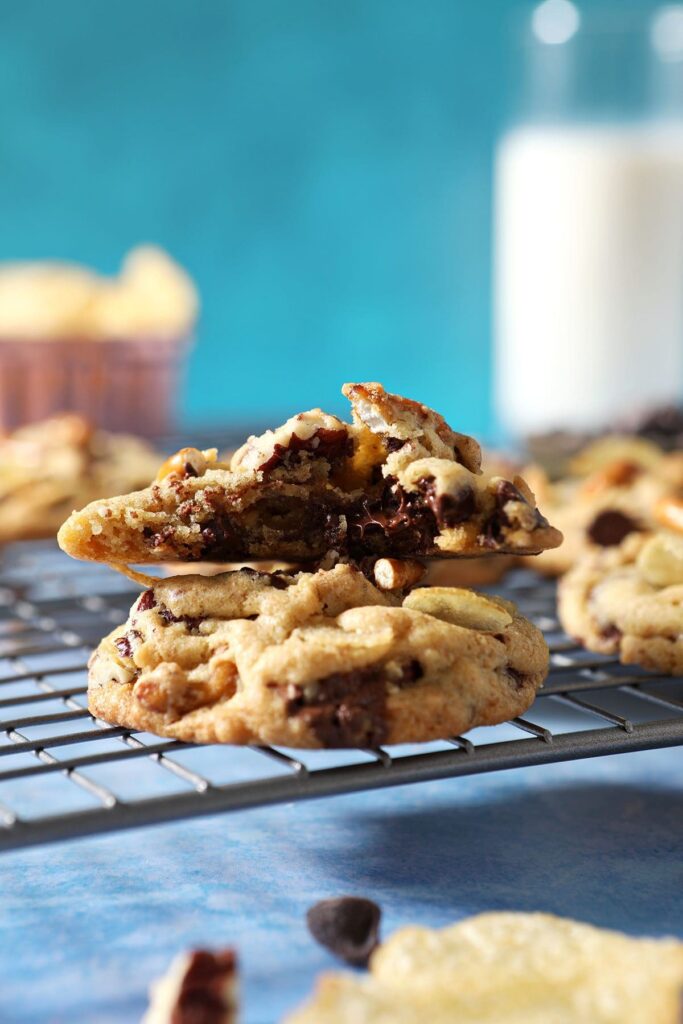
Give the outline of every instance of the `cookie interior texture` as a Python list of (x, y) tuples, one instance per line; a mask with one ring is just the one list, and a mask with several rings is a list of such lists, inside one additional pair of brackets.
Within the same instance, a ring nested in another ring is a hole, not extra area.
[(575, 454), (562, 478), (553, 481), (539, 466), (528, 467), (525, 476), (546, 513), (563, 533), (564, 542), (558, 549), (545, 551), (537, 558), (527, 560), (528, 567), (551, 576), (558, 576), (568, 571), (586, 555), (619, 546), (626, 537), (657, 528), (657, 504), (670, 495), (683, 495), (683, 452), (662, 452), (653, 442), (638, 437), (611, 435), (592, 442)]
[(439, 931), (416, 926), (400, 929), (372, 955), (370, 975), (330, 974), (321, 977), (310, 1003), (286, 1018), (285, 1024), (473, 1024), (679, 1024), (683, 986), (683, 943), (672, 939), (639, 939), (545, 914), (521, 913), (486, 913)]
[(218, 462), (215, 451), (183, 450), (163, 467), (156, 483), (142, 491), (116, 499), (99, 501), (72, 515), (59, 532), (62, 549), (75, 557), (112, 562), (285, 560), (314, 562), (332, 554), (356, 561), (379, 556), (472, 556), (499, 552), (534, 553), (559, 545), (562, 535), (546, 522), (524, 480), (481, 475), (479, 446), (472, 438), (452, 431), (441, 416), (421, 404), (385, 392), (380, 384), (351, 384), (343, 387), (354, 411), (351, 425), (317, 409), (294, 417), (278, 429), (250, 439), (228, 462)]
[(264, 742), (299, 747), (356, 747), (448, 737), (476, 726), (504, 721), (528, 709), (548, 670), (548, 650), (541, 633), (508, 602), (452, 588), (413, 590), (405, 607), (401, 595), (380, 592), (357, 568), (340, 564), (333, 569), (289, 575), (256, 573), (247, 569), (214, 577), (188, 576), (161, 581), (138, 598), (127, 622), (103, 641), (90, 660), (89, 707), (95, 715), (113, 723), (190, 741), (239, 743)]
[(142, 486), (157, 469), (160, 457), (149, 445), (135, 437), (97, 430), (83, 417), (73, 414), (64, 414), (19, 429), (0, 439), (0, 542), (53, 536), (74, 505), (84, 503), (106, 495), (114, 495), (125, 489)]
[(590, 650), (606, 654), (617, 654), (624, 664), (635, 664), (667, 674), (683, 675), (683, 536), (662, 532), (652, 535), (638, 534), (627, 537), (620, 546), (592, 554), (584, 558), (560, 581), (557, 610), (564, 630)]

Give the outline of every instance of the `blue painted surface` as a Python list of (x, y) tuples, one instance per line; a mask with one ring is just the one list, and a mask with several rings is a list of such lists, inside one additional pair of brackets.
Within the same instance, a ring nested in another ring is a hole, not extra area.
[[(183, 410), (189, 420), (247, 421), (321, 404), (333, 411), (344, 408), (338, 386), (346, 379), (377, 379), (433, 404), (462, 429), (485, 432), (490, 426), (490, 189), (492, 148), (508, 113), (514, 58), (511, 23), (532, 5), (526, 0), (371, 0), (164, 0), (71, 0), (58, 4), (26, 0), (0, 3), (0, 258), (67, 257), (112, 271), (126, 248), (142, 238), (166, 245), (196, 276), (206, 305), (197, 349), (192, 359)], [(621, 0), (621, 7), (652, 8), (656, 0)]]
[(306, 934), (304, 910), (318, 898), (350, 892), (373, 896), (383, 906), (385, 934), (410, 921), (438, 926), (483, 909), (541, 909), (636, 933), (683, 935), (680, 895), (683, 806), (683, 750), (675, 749), (557, 765), (246, 812), (0, 856), (0, 950), (0, 1018), (4, 1024), (132, 1024), (143, 1012), (147, 984), (179, 949), (191, 944), (237, 943), (243, 964), (245, 1024), (273, 1024), (309, 991), (316, 973), (337, 966)]

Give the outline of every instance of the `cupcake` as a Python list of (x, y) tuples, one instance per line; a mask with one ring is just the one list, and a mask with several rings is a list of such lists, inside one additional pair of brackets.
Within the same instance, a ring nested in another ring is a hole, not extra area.
[(155, 437), (173, 430), (180, 374), (189, 348), (198, 311), (198, 299), (194, 285), (185, 272), (159, 248), (148, 246), (136, 248), (125, 259), (119, 275), (109, 279), (79, 266), (63, 263), (17, 263), (0, 265), (0, 429), (7, 430), (65, 411), (81, 413), (99, 426), (112, 430), (124, 430)]

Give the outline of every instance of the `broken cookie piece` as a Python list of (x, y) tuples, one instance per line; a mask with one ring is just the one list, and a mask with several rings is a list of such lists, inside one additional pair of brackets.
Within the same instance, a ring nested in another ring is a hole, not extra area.
[(246, 569), (217, 576), (186, 576), (159, 581), (135, 602), (127, 622), (102, 641), (90, 661), (88, 701), (92, 714), (110, 723), (192, 742), (267, 743), (306, 748), (373, 747), (386, 743), (417, 742), (453, 736), (478, 725), (495, 724), (523, 713), (530, 706), (548, 671), (548, 649), (539, 630), (519, 614), (514, 604), (452, 588), (416, 590), (404, 599), (402, 591), (380, 590), (355, 567), (343, 563), (332, 569), (306, 573), (259, 573)]
[(242, 561), (270, 559), (313, 563), (331, 555), (356, 562), (369, 558), (471, 557), (497, 553), (532, 554), (558, 545), (562, 538), (537, 509), (533, 495), (521, 478), (508, 479), (480, 474), (480, 448), (474, 439), (452, 431), (440, 415), (419, 403), (385, 392), (380, 384), (350, 384), (342, 389), (352, 404), (353, 421), (350, 425), (317, 409), (294, 417), (278, 429), (252, 438), (226, 462), (218, 461), (215, 451), (184, 450), (167, 462), (158, 480), (147, 489), (120, 498), (95, 502), (69, 518), (58, 534), (61, 547), (74, 557), (117, 563), (172, 561)]
[(323, 974), (309, 1003), (285, 1018), (284, 1024), (519, 1024), (679, 1024), (683, 981), (683, 943), (677, 940), (639, 938), (542, 913), (501, 912), (476, 915), (440, 930), (411, 925), (396, 932), (372, 954), (369, 975)]
[(150, 1004), (141, 1024), (237, 1024), (237, 962), (235, 952), (229, 948), (216, 951), (196, 950), (178, 957), (171, 966), (167, 974), (152, 986), (150, 993)]

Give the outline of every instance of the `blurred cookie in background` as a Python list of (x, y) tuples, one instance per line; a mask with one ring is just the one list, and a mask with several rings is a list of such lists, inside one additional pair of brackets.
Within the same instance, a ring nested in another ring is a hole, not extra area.
[(585, 556), (561, 581), (558, 593), (558, 612), (563, 628), (589, 650), (618, 657), (623, 664), (633, 664), (665, 674), (680, 675), (683, 670), (683, 533), (662, 530), (652, 534), (632, 534), (617, 547), (594, 552)]
[(567, 475), (572, 459), (585, 448), (602, 439), (608, 439), (614, 436), (641, 438), (654, 444), (663, 451), (683, 450), (683, 406), (669, 404), (638, 411), (599, 431), (592, 433), (558, 430), (531, 435), (526, 440), (526, 449), (532, 462), (542, 468), (549, 478), (555, 480)]
[(568, 460), (566, 476), (554, 481), (541, 466), (532, 466), (524, 471), (537, 500), (564, 535), (564, 543), (557, 549), (523, 561), (527, 566), (547, 575), (558, 576), (566, 572), (590, 553), (619, 545), (628, 535), (654, 529), (658, 523), (656, 509), (664, 498), (683, 494), (683, 451), (665, 452), (650, 440), (632, 435), (609, 435), (590, 442)]
[(21, 428), (0, 438), (0, 542), (52, 537), (67, 515), (85, 502), (144, 486), (153, 478), (163, 458), (146, 442), (128, 434), (115, 434), (96, 429), (82, 416), (75, 414), (62, 415)]
[(174, 426), (177, 391), (184, 360), (193, 334), (199, 306), (197, 292), (190, 278), (163, 250), (145, 245), (129, 252), (118, 275), (109, 278), (74, 264), (57, 262), (0, 263), (0, 429), (9, 430), (65, 410), (81, 413), (98, 426), (116, 430), (127, 430), (149, 437), (168, 433)]

